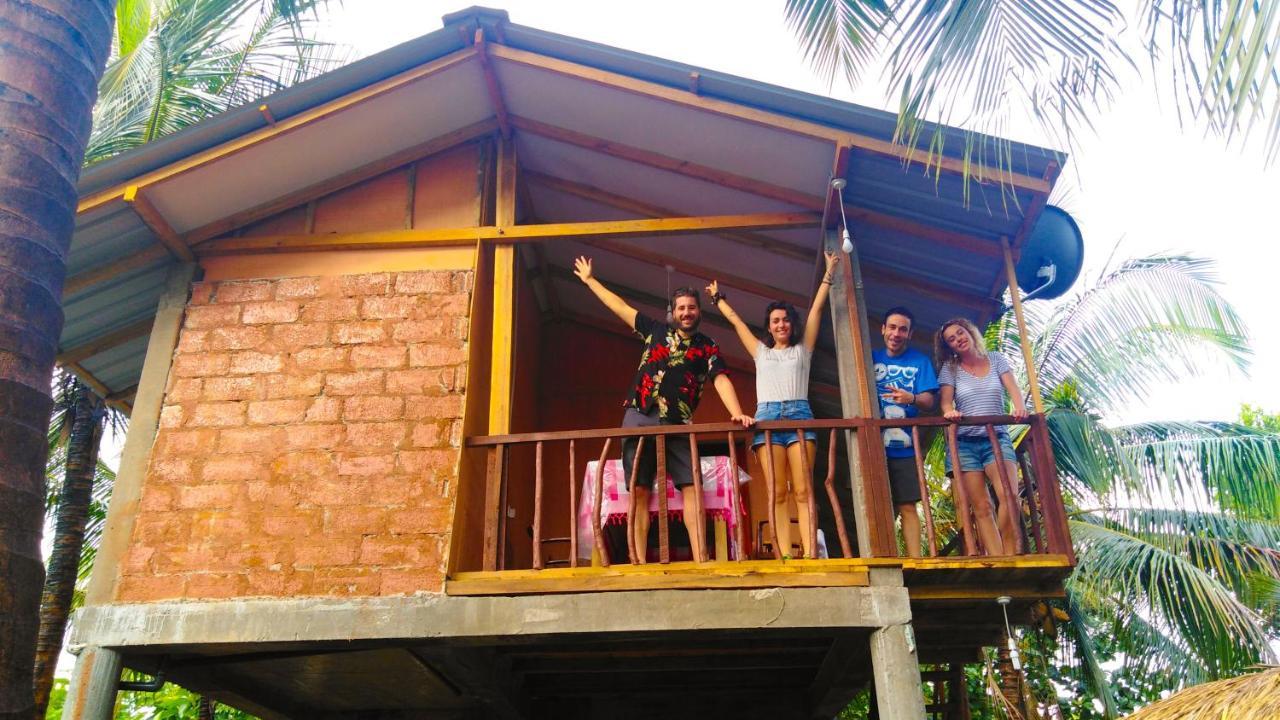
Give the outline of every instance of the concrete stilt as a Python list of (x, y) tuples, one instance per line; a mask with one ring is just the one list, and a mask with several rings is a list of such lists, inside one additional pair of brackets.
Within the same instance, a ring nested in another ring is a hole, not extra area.
[(122, 665), (121, 655), (114, 650), (92, 646), (87, 646), (82, 650), (77, 659), (63, 710), (62, 720), (109, 720), (113, 717), (117, 691)]
[(906, 622), (876, 629), (871, 635), (870, 646), (877, 707), (881, 720), (922, 720), (925, 716), (925, 710), (920, 671), (910, 624)]

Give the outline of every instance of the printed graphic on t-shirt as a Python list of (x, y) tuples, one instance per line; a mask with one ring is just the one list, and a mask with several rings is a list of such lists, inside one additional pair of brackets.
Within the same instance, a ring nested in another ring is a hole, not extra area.
[[(908, 417), (906, 406), (891, 402), (884, 396), (889, 389), (898, 389), (914, 393), (915, 379), (919, 371), (918, 367), (883, 363), (874, 364), (877, 389), (879, 394), (883, 418), (888, 419), (902, 419)], [(906, 449), (912, 447), (911, 435), (902, 428), (886, 428), (883, 433), (885, 448)]]

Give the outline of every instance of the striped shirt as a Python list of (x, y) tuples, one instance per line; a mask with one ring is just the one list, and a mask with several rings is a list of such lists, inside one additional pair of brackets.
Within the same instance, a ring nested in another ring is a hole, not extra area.
[[(1012, 370), (1008, 362), (999, 352), (988, 352), (990, 367), (986, 375), (980, 377), (971, 374), (956, 362), (947, 362), (942, 365), (938, 377), (939, 385), (953, 385), (955, 406), (964, 416), (1005, 415), (1005, 392), (1000, 380), (1001, 375)], [(986, 429), (982, 426), (960, 426), (958, 434), (964, 436), (986, 436)], [(997, 426), (997, 431), (1004, 432), (1004, 426)]]

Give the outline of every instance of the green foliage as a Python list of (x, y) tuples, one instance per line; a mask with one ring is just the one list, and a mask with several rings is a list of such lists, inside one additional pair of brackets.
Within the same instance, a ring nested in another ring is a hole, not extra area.
[(1246, 403), (1242, 405), (1238, 421), (1240, 425), (1253, 429), (1271, 433), (1280, 433), (1280, 413), (1267, 413), (1260, 407)]
[(55, 678), (51, 689), (50, 696), (45, 715), (46, 720), (60, 720), (67, 695), (69, 682), (66, 678)]
[[(196, 720), (199, 715), (200, 696), (172, 683), (167, 683), (156, 693), (129, 692), (121, 693), (117, 705), (115, 720)], [(255, 716), (222, 704), (215, 704), (214, 720), (257, 720)]]

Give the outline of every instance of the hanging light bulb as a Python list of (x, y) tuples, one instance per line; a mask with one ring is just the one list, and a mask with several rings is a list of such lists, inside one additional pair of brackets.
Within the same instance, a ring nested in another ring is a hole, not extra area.
[(846, 254), (850, 254), (854, 251), (854, 247), (850, 233), (848, 228), (848, 224), (844, 209), (842, 191), (848, 182), (843, 178), (832, 178), (831, 185), (839, 197), (838, 205), (840, 210), (842, 222), (842, 251)]
[(1015, 671), (1021, 671), (1022, 667), (1020, 661), (1020, 656), (1015, 638), (1014, 639), (1008, 619), (1007, 608), (1012, 599), (1010, 596), (999, 596), (995, 601), (1001, 606), (1006, 628), (1007, 640), (1007, 647), (1009, 651), (1011, 664)]

